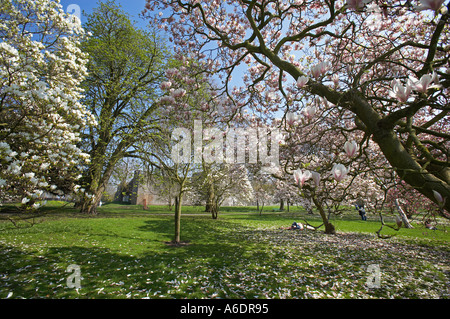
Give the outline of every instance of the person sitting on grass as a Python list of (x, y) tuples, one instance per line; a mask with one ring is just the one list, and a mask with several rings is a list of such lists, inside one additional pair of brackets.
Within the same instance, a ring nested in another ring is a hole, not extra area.
[(292, 230), (303, 230), (304, 228), (302, 224), (300, 222), (300, 224), (294, 221), (292, 225), (289, 227), (281, 227), (281, 229)]
[(425, 227), (428, 229), (432, 230), (436, 230), (438, 229), (434, 226), (432, 226), (430, 218), (429, 220), (428, 218), (425, 222)]

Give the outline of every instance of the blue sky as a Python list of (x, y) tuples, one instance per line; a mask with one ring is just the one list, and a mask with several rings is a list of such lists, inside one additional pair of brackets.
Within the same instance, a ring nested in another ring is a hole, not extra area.
[[(145, 29), (148, 27), (148, 21), (140, 18), (139, 14), (144, 10), (146, 1), (144, 0), (114, 0), (115, 4), (120, 4), (126, 13), (128, 13), (132, 21), (136, 21), (138, 27)], [(75, 8), (80, 11), (81, 20), (82, 24), (86, 22), (86, 16), (82, 14), (84, 10), (88, 14), (92, 13), (93, 9), (97, 7), (102, 0), (60, 0), (60, 2), (63, 7), (64, 11), (71, 13), (76, 13), (71, 9)], [(235, 85), (240, 86), (243, 84), (242, 79), (243, 71), (246, 66), (242, 66), (237, 68), (233, 74), (231, 85), (231, 87)]]
[[(121, 5), (125, 12), (126, 12), (131, 16), (132, 20), (136, 21), (141, 28), (146, 26), (146, 22), (139, 18), (139, 14), (144, 8), (145, 4), (145, 0), (115, 0), (114, 2)], [(70, 8), (69, 5), (78, 5), (81, 11), (85, 11), (90, 14), (94, 8), (98, 6), (99, 0), (61, 0), (60, 2), (66, 12)], [(86, 16), (85, 18), (81, 12), (81, 21), (84, 22), (86, 21)]]

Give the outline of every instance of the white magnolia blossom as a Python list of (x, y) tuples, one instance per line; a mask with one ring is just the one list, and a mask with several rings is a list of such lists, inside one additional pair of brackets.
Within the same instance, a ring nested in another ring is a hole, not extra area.
[(340, 182), (345, 179), (349, 171), (343, 164), (335, 164), (333, 167), (332, 172), (331, 172), (333, 177), (336, 181)]
[(310, 171), (308, 170), (303, 171), (300, 169), (298, 169), (294, 171), (294, 178), (297, 184), (301, 187), (303, 186), (306, 181), (312, 177), (312, 175)]
[(298, 88), (302, 88), (305, 87), (309, 80), (309, 78), (305, 76), (300, 76), (297, 80), (297, 86)]
[(344, 145), (344, 148), (345, 152), (348, 157), (352, 157), (356, 155), (357, 147), (357, 143), (354, 141), (346, 141)]
[(77, 177), (76, 167), (85, 163), (87, 157), (76, 145), (80, 140), (80, 128), (96, 124), (92, 114), (79, 102), (83, 95), (80, 86), (87, 73), (87, 56), (79, 49), (79, 41), (85, 34), (77, 17), (65, 13), (58, 1), (44, 0), (2, 0), (1, 9), (2, 20), (0, 24), (0, 108), (0, 176), (1, 183), (0, 201), (16, 198), (27, 206), (37, 208), (44, 204), (40, 201), (44, 193), (49, 191), (61, 193), (57, 185), (65, 185), (66, 190)]

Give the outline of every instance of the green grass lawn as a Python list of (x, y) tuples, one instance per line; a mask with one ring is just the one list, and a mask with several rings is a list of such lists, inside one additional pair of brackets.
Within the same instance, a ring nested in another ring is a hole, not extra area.
[[(173, 237), (173, 217), (166, 207), (152, 207), (146, 212), (141, 207), (113, 204), (101, 206), (99, 215), (93, 218), (78, 217), (70, 206), (54, 210), (32, 227), (28, 227), (16, 228), (9, 222), (0, 222), (0, 298), (281, 298), (448, 298), (450, 249), (448, 244), (450, 235), (445, 230), (430, 231), (417, 224), (415, 229), (382, 232), (398, 235), (389, 239), (378, 239), (374, 233), (381, 225), (372, 215), (367, 222), (359, 221), (356, 214), (332, 219), (338, 231), (337, 235), (326, 235), (321, 231), (292, 231), (279, 229), (306, 218), (313, 225), (321, 224), (318, 216), (307, 215), (299, 209), (294, 209), (289, 213), (272, 212), (273, 208), (268, 206), (260, 217), (254, 207), (235, 208), (223, 208), (218, 220), (213, 220), (199, 207), (184, 207), (182, 221), (182, 240), (189, 244), (178, 248), (167, 244)], [(68, 288), (67, 278), (74, 273), (67, 272), (68, 265), (78, 265), (81, 272), (81, 289)], [(372, 287), (367, 283), (373, 274), (369, 271), (374, 264), (380, 269), (380, 287)]]

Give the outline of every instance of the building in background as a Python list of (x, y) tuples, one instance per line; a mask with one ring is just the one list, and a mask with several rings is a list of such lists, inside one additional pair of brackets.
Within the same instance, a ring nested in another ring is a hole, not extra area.
[(167, 205), (167, 200), (158, 196), (158, 192), (147, 182), (141, 172), (138, 169), (134, 174), (134, 175), (131, 181), (124, 185), (119, 185), (116, 192), (114, 197), (114, 201), (119, 202), (128, 203), (132, 205)]

